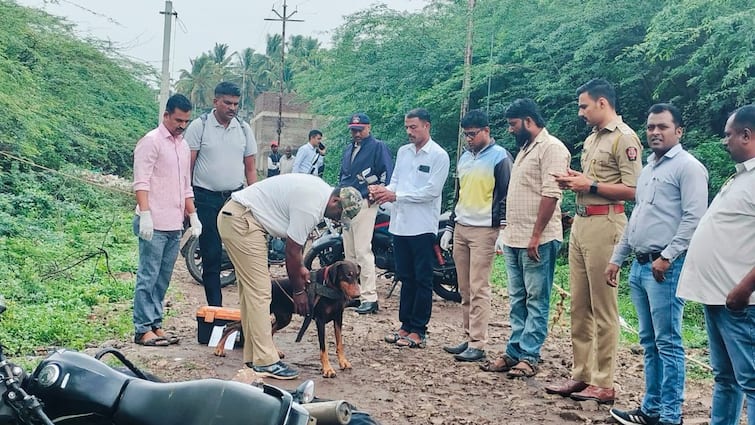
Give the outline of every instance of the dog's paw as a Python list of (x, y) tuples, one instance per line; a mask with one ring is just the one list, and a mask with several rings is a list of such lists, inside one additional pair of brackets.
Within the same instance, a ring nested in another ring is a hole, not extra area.
[(322, 376), (325, 378), (334, 378), (336, 377), (336, 373), (335, 370), (329, 367), (330, 368), (323, 369), (323, 371)]
[(341, 370), (352, 369), (352, 366), (350, 362), (344, 358), (343, 359), (339, 359), (339, 366)]
[(226, 356), (225, 350), (221, 347), (217, 348), (213, 352), (215, 356), (224, 357)]
[(279, 351), (277, 352), (280, 359), (284, 359), (285, 357), (285, 353), (281, 351)]

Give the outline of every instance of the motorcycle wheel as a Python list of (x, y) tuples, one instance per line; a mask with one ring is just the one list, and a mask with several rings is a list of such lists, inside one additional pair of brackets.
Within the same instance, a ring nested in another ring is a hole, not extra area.
[(327, 246), (323, 248), (310, 249), (304, 257), (304, 265), (308, 270), (313, 270), (313, 267), (320, 268), (333, 264), (338, 261), (344, 260), (345, 258), (343, 251), (331, 246)]
[[(201, 285), (202, 283), (202, 259), (199, 244), (199, 239), (192, 236), (186, 243), (187, 247), (186, 250), (185, 261), (187, 269), (196, 282)], [(221, 287), (224, 287), (234, 283), (236, 279), (234, 269), (228, 270), (221, 270), (220, 279)]]
[(433, 283), (433, 289), (436, 294), (442, 298), (446, 300), (458, 303), (462, 302), (461, 301), (461, 294), (459, 293), (458, 284), (456, 281), (452, 282), (447, 281), (440, 277), (436, 276)]

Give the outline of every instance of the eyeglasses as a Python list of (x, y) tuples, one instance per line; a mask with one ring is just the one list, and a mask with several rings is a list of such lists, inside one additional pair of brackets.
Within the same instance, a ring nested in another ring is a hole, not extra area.
[(463, 134), (465, 138), (470, 138), (472, 139), (476, 137), (482, 130), (478, 130), (474, 131), (463, 131)]

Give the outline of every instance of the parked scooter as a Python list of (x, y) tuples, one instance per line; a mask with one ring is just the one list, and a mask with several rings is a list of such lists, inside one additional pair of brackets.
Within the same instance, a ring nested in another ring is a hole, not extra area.
[[(115, 349), (105, 349), (94, 358), (75, 351), (63, 350), (56, 351), (41, 362), (31, 375), (6, 359), (0, 347), (0, 425), (204, 425), (211, 424), (236, 425), (306, 425), (312, 423), (332, 425), (378, 424), (367, 413), (354, 411), (349, 403), (342, 400), (331, 401), (317, 400), (314, 395), (314, 382), (306, 381), (292, 392), (261, 383), (252, 385), (216, 379), (205, 379), (174, 383), (157, 382), (155, 377), (143, 373)], [(113, 353), (126, 367), (123, 372), (115, 369), (100, 361), (99, 356)], [(6, 309), (0, 297), (0, 313)]]
[[(440, 237), (449, 219), (450, 213), (445, 213), (440, 216), (439, 223), (439, 233), (434, 244), (433, 287), (434, 292), (444, 299), (456, 302), (461, 302), (455, 265), (451, 252), (442, 250), (439, 245)], [(394, 281), (393, 285), (388, 295), (390, 297), (397, 284), (395, 273), (395, 266), (393, 246), (393, 237), (388, 231), (390, 220), (389, 212), (381, 209), (378, 213), (376, 218), (372, 241), (372, 249), (375, 259), (375, 264), (377, 268), (384, 270), (383, 275)], [(332, 264), (345, 258), (342, 235), (339, 231), (328, 231), (314, 241), (311, 248), (304, 257), (304, 266), (311, 270), (316, 259), (318, 263), (313, 266), (322, 267)]]

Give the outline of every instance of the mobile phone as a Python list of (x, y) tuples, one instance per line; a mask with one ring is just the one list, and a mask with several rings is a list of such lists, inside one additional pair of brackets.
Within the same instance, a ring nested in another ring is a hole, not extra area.
[(324, 144), (321, 142), (319, 142), (318, 147), (318, 149), (323, 150), (326, 148)]

